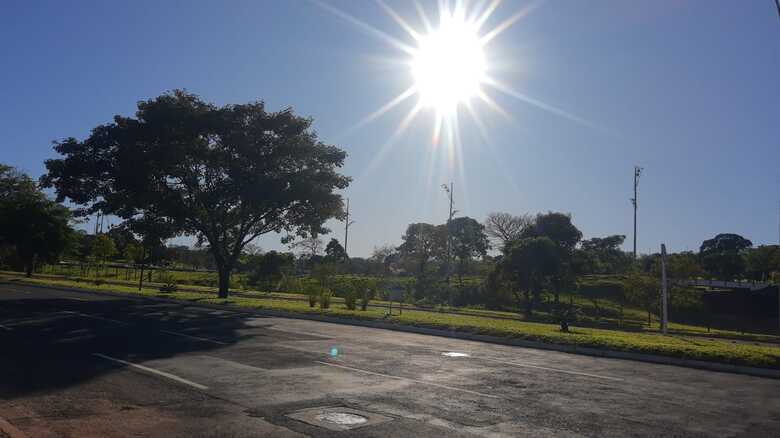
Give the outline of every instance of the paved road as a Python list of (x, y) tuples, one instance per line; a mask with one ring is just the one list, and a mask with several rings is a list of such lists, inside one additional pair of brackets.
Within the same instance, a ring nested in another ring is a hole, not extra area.
[[(3, 284), (0, 288), (0, 417), (32, 437), (175, 436), (225, 437), (350, 436), (382, 437), (431, 436), (563, 436), (567, 437), (682, 436), (752, 437), (777, 436), (780, 429), (780, 381), (722, 373), (505, 346), (303, 320), (261, 317), (182, 304), (173, 304)], [(347, 431), (333, 419), (366, 421)]]

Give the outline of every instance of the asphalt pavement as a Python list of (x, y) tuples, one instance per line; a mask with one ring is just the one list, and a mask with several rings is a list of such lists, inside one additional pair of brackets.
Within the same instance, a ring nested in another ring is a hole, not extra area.
[(30, 437), (281, 437), (314, 436), (409, 437), (526, 436), (603, 437), (650, 436), (775, 437), (780, 435), (780, 380), (491, 344), (369, 328), (294, 319), (267, 317), (197, 306), (48, 289), (6, 283), (0, 285), (0, 419)]

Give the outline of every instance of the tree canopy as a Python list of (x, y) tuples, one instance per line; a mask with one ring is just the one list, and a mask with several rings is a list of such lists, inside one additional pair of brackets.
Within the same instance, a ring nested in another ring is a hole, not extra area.
[(703, 266), (707, 271), (721, 279), (726, 280), (730, 280), (741, 276), (745, 270), (745, 261), (743, 257), (745, 251), (752, 246), (752, 242), (737, 234), (729, 233), (717, 234), (713, 239), (706, 240), (701, 244), (699, 255)]
[(37, 188), (35, 184), (28, 176), (9, 166), (0, 165), (0, 246), (11, 248), (28, 276), (32, 275), (35, 264), (41, 262), (53, 262), (63, 253), (72, 241), (73, 233), (70, 223), (71, 213), (67, 208), (48, 199)]
[(519, 239), (522, 235), (533, 223), (533, 218), (529, 215), (513, 215), (509, 213), (498, 212), (494, 212), (487, 215), (485, 222), (485, 232), (492, 241), (495, 247), (502, 249), (511, 242)]
[(95, 127), (87, 140), (68, 138), (55, 144), (55, 150), (64, 157), (46, 161), (48, 172), (42, 179), (44, 184), (55, 189), (59, 200), (69, 199), (82, 206), (81, 214), (99, 211), (130, 220), (147, 214), (171, 223), (177, 233), (195, 236), (208, 243), (219, 272), (219, 296), (227, 297), (230, 272), (246, 244), (261, 235), (271, 232), (285, 233), (287, 237), (326, 233), (325, 220), (342, 215), (342, 197), (333, 191), (348, 187), (351, 179), (336, 172), (343, 164), (346, 153), (337, 147), (320, 142), (311, 127), (312, 120), (297, 116), (290, 108), (277, 112), (267, 112), (263, 101), (218, 107), (184, 91), (178, 90), (139, 103), (135, 117), (115, 116), (113, 122)]
[(451, 220), (447, 225), (449, 233), (452, 254), (458, 259), (457, 271), (460, 283), (462, 284), (462, 278), (466, 265), (471, 258), (485, 256), (489, 247), (489, 243), (488, 238), (484, 231), (485, 227), (476, 220), (469, 217), (458, 217)]

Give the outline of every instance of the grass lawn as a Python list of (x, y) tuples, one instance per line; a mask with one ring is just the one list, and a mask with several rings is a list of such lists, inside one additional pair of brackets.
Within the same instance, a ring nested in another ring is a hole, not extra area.
[(561, 332), (558, 325), (478, 316), (449, 314), (432, 311), (404, 310), (402, 315), (385, 316), (385, 310), (381, 308), (370, 308), (366, 311), (346, 309), (341, 302), (333, 302), (330, 309), (310, 308), (306, 302), (279, 298), (273, 299), (261, 297), (235, 297), (225, 300), (201, 292), (183, 291), (162, 294), (156, 289), (145, 289), (139, 293), (137, 287), (126, 285), (97, 285), (85, 281), (45, 278), (26, 278), (5, 273), (0, 275), (0, 280), (55, 286), (78, 288), (87, 290), (119, 292), (132, 295), (159, 296), (181, 300), (310, 314), (321, 314), (335, 317), (368, 320), (380, 320), (403, 325), (438, 328), (516, 339), (643, 353), (716, 362), (780, 369), (780, 345), (763, 342), (776, 337), (755, 340), (760, 342), (748, 342), (680, 334), (666, 335), (648, 332), (634, 332), (574, 327), (569, 334)]

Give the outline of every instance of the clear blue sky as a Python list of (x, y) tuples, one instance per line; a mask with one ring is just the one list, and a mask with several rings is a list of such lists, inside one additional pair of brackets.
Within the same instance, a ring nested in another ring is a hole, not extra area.
[[(488, 92), (512, 117), (508, 120), (483, 104), (475, 107), (488, 128), (490, 147), (465, 113), (461, 121), (462, 152), (452, 168), (443, 150), (430, 147), (432, 112), (423, 111), (370, 171), (366, 169), (409, 110), (410, 101), (352, 133), (349, 128), (412, 84), (401, 52), (314, 3), (303, 1), (147, 1), (42, 2), (5, 0), (0, 18), (0, 160), (37, 176), (44, 172), (43, 160), (54, 156), (50, 141), (69, 136), (84, 138), (93, 126), (109, 121), (114, 114), (132, 114), (137, 100), (153, 97), (169, 89), (184, 88), (218, 104), (264, 100), (272, 110), (292, 105), (298, 113), (313, 117), (321, 139), (342, 146), (349, 154), (344, 172), (356, 178), (345, 194), (350, 197), (355, 224), (350, 232), (350, 254), (367, 256), (375, 245), (396, 244), (409, 222), (445, 222), (447, 202), (438, 185), (454, 180), (457, 210), (481, 221), (488, 212), (532, 213), (549, 210), (570, 212), (586, 237), (625, 233), (630, 247), (632, 166), (638, 164), (646, 168), (640, 186), (639, 251), (655, 251), (663, 241), (673, 250), (697, 249), (701, 241), (721, 232), (736, 232), (758, 243), (776, 243), (780, 190), (780, 23), (772, 0), (724, 1), (548, 1), (490, 43), (487, 49), (491, 73), (517, 90), (587, 120), (592, 126), (574, 122), (494, 91)], [(403, 41), (412, 41), (376, 3), (347, 0), (328, 3)], [(495, 25), (528, 3), (504, 1), (487, 24)], [(412, 1), (388, 3), (415, 25), (419, 24)], [(267, 236), (258, 242), (265, 249), (279, 248), (278, 236)], [(343, 240), (343, 227), (335, 222), (333, 236)], [(431, 16), (436, 5), (426, 4)]]

